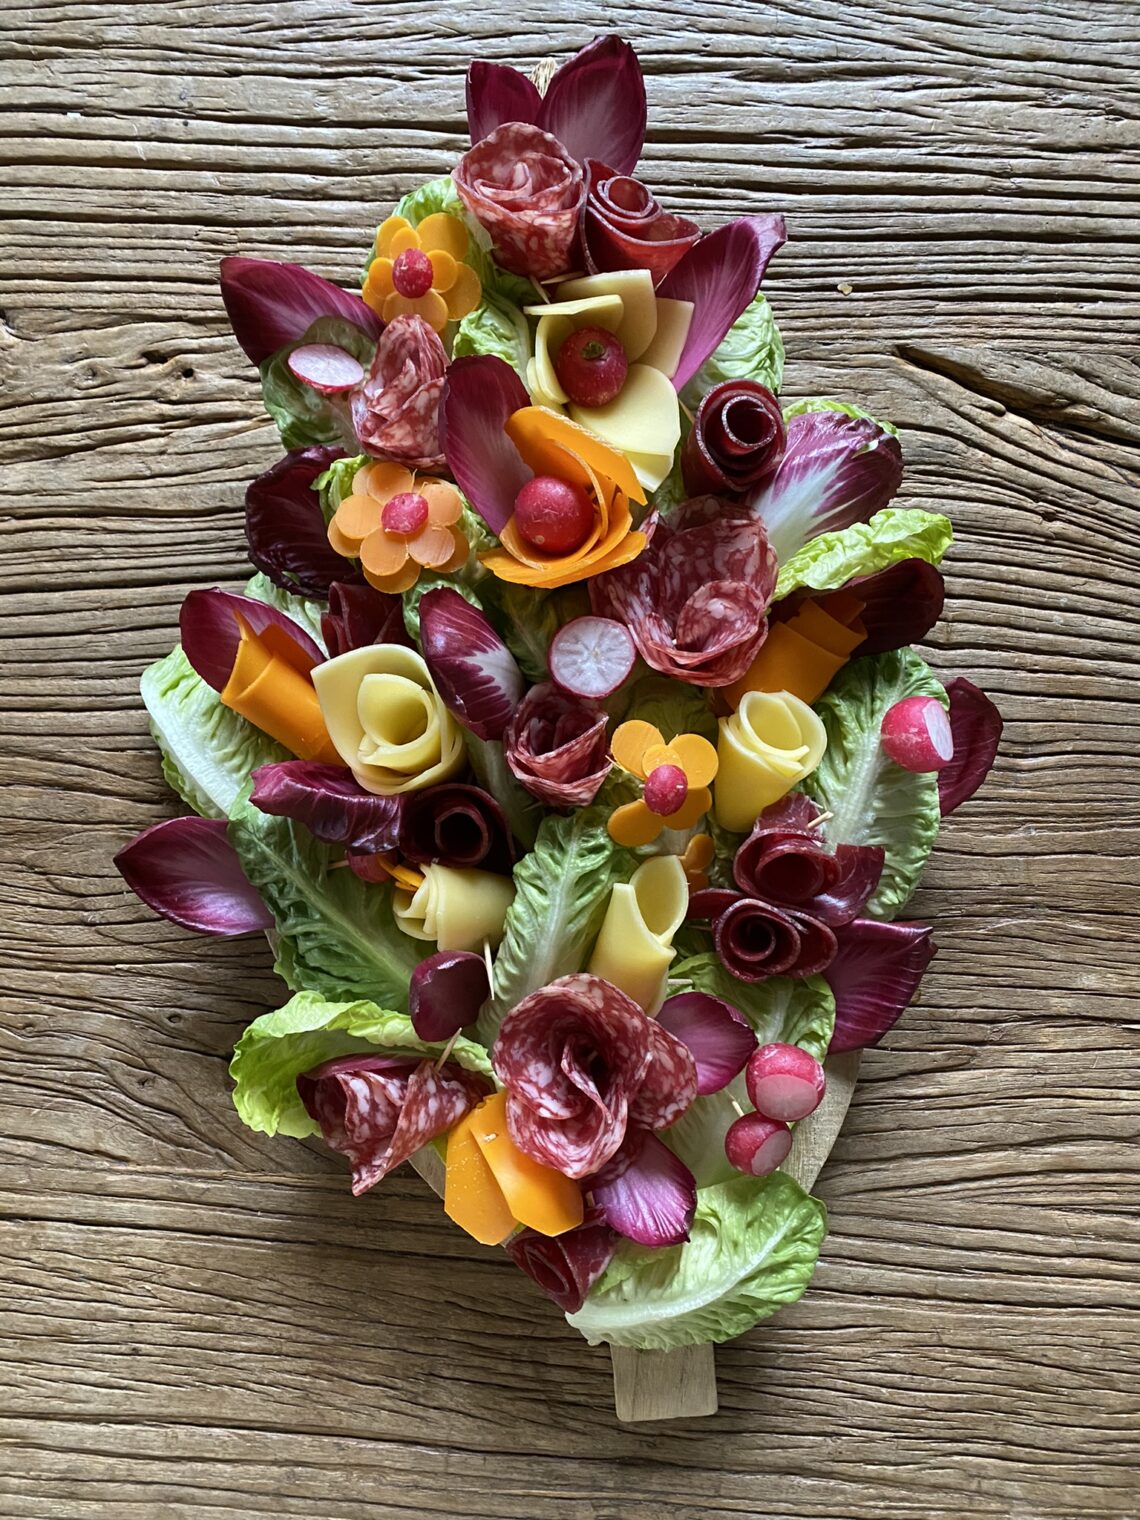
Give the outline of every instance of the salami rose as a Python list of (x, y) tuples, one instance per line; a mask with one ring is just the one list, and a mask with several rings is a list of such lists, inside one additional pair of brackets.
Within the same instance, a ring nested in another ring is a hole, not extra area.
[(420, 316), (404, 314), (389, 322), (379, 340), (368, 377), (352, 396), (353, 425), (362, 448), (372, 455), (393, 460), (414, 469), (435, 470), (445, 465), (438, 427), (438, 411), (448, 357), (438, 336)]
[(708, 495), (682, 504), (670, 523), (651, 518), (651, 541), (638, 559), (589, 582), (593, 612), (626, 624), (645, 663), (661, 673), (697, 685), (719, 687), (732, 684), (748, 670), (766, 634), (766, 609), (775, 587), (777, 568), (762, 522), (730, 504)]
[(466, 153), (452, 173), (458, 192), (469, 211), (491, 237), (495, 258), (502, 267), (514, 273), (542, 280), (569, 272), (586, 188), (582, 169), (556, 138), (532, 125), (509, 121), (495, 130)]
[(298, 1094), (328, 1145), (348, 1157), (353, 1169), (352, 1193), (359, 1196), (431, 1140), (453, 1127), (490, 1090), (487, 1081), (452, 1062), (437, 1070), (433, 1061), (381, 1056), (350, 1055), (332, 1060), (297, 1078)]
[(506, 1244), (505, 1249), (517, 1265), (566, 1313), (575, 1313), (581, 1308), (590, 1289), (606, 1269), (616, 1250), (620, 1237), (605, 1221), (600, 1209), (591, 1209), (581, 1225), (557, 1237), (551, 1238), (531, 1229), (520, 1231)]
[(516, 710), (504, 735), (506, 757), (512, 773), (530, 793), (549, 806), (584, 806), (592, 801), (613, 765), (607, 746), (605, 714), (562, 692), (548, 682), (532, 688)]
[(710, 492), (732, 497), (745, 497), (775, 472), (783, 457), (786, 444), (786, 431), (780, 404), (772, 391), (758, 382), (749, 379), (728, 380), (712, 388), (702, 399), (682, 452), (682, 471), (686, 489), (692, 493)]
[(602, 978), (581, 973), (564, 977), (524, 998), (504, 1020), (491, 1054), (495, 1072), (508, 1092), (507, 1121), (514, 1144), (536, 1160), (575, 1179), (598, 1172), (620, 1149), (629, 1123), (648, 1130), (664, 1128), (688, 1108), (697, 1093), (696, 1067), (689, 1049), (653, 1021), (627, 996)]
[(582, 242), (587, 266), (592, 273), (647, 267), (657, 286), (700, 236), (700, 229), (693, 221), (664, 211), (639, 179), (621, 174), (594, 158), (586, 163), (586, 197), (582, 221)]

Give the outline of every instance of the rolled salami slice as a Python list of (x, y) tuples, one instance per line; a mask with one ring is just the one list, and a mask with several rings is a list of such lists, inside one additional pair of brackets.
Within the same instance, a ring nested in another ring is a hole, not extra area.
[(585, 806), (593, 800), (612, 767), (606, 736), (606, 715), (576, 698), (561, 692), (549, 682), (531, 688), (514, 714), (503, 736), (508, 766), (524, 788), (548, 806)]
[(585, 179), (581, 165), (571, 158), (557, 138), (535, 126), (520, 122), (504, 123), (465, 154), (453, 174), (458, 193), (469, 211), (490, 236), (496, 260), (502, 267), (514, 273), (544, 280), (568, 272), (577, 235), (579, 217), (585, 198)]

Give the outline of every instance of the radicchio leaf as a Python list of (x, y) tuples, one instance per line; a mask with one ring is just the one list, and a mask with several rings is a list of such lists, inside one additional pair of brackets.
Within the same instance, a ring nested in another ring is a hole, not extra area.
[(259, 364), (289, 344), (300, 342), (316, 320), (332, 316), (341, 317), (358, 328), (371, 340), (377, 340), (384, 324), (357, 294), (350, 293), (302, 267), (288, 263), (228, 256), (221, 261), (221, 293), (237, 342), (253, 363)]
[(256, 635), (271, 627), (282, 630), (296, 648), (299, 668), (303, 665), (310, 669), (324, 660), (324, 654), (300, 625), (283, 613), (261, 601), (217, 588), (193, 590), (185, 597), (180, 613), (180, 633), (183, 650), (194, 671), (216, 691), (223, 690), (231, 674), (240, 639), (239, 613)]
[(946, 816), (972, 797), (985, 779), (995, 760), (1003, 728), (1003, 720), (995, 704), (975, 684), (959, 676), (946, 683), (945, 689), (949, 698), (949, 718), (953, 742), (953, 757), (937, 775), (941, 816)]
[(504, 430), (508, 418), (515, 412), (530, 405), (530, 397), (514, 369), (503, 360), (490, 354), (458, 358), (448, 367), (439, 408), (439, 437), (450, 473), (466, 497), (494, 533), (500, 533), (512, 515), (517, 494), (533, 476)]
[(500, 739), (522, 697), (526, 685), (515, 659), (483, 613), (451, 588), (439, 587), (426, 591), (419, 603), (421, 640), (424, 658), (445, 704), (471, 732), (484, 741)]
[(566, 1313), (575, 1313), (582, 1307), (590, 1290), (609, 1264), (621, 1239), (606, 1223), (599, 1208), (588, 1212), (581, 1225), (555, 1238), (545, 1236), (531, 1229), (520, 1230), (505, 1246), (505, 1250), (519, 1268), (527, 1275)]
[(475, 60), (469, 65), (466, 82), (466, 101), (469, 130), (472, 143), (477, 143), (505, 123), (515, 121), (537, 124), (541, 110), (542, 98), (533, 82), (519, 71), (509, 66)]
[(572, 156), (583, 163), (591, 157), (609, 162), (619, 174), (630, 174), (636, 165), (644, 142), (647, 120), (647, 105), (643, 76), (634, 49), (617, 35), (600, 36), (555, 70), (541, 104), (539, 125), (558, 139)]
[(235, 850), (228, 838), (226, 821), (189, 816), (162, 821), (141, 832), (115, 855), (114, 864), (129, 887), (153, 911), (183, 928), (226, 938), (273, 928), (274, 918), (243, 871)]
[(402, 597), (381, 592), (364, 581), (356, 582), (335, 581), (329, 588), (329, 609), (321, 617), (321, 631), (331, 659), (351, 650), (375, 643), (394, 643), (411, 647), (411, 640), (406, 629)]
[(348, 768), (300, 760), (263, 765), (253, 772), (252, 804), (264, 813), (289, 818), (303, 824), (318, 839), (325, 843), (368, 852), (394, 850), (398, 844), (403, 797), (377, 795), (362, 789)]
[(877, 1043), (896, 1022), (915, 996), (923, 974), (936, 952), (931, 927), (919, 924), (858, 919), (839, 930), (837, 953), (823, 973), (836, 1000), (836, 1021), (829, 1052), (852, 1050)]
[(692, 1172), (664, 1143), (646, 1130), (629, 1131), (619, 1152), (598, 1175), (588, 1180), (595, 1200), (608, 1224), (625, 1237), (650, 1248), (678, 1245), (687, 1240), (696, 1210), (697, 1190)]
[(440, 951), (419, 962), (412, 973), (409, 989), (409, 1015), (417, 1035), (428, 1043), (445, 1042), (466, 1026), (475, 1022), (480, 1008), (490, 994), (490, 988), (486, 961), (482, 955), (465, 951)]
[(250, 561), (276, 585), (293, 594), (322, 600), (328, 597), (330, 585), (345, 573), (345, 561), (328, 543), (326, 524), (312, 482), (345, 452), (341, 448), (313, 447), (290, 452), (248, 486), (245, 500), (247, 537)]
[(867, 632), (866, 640), (853, 652), (852, 658), (888, 652), (922, 642), (941, 616), (945, 597), (944, 577), (935, 566), (920, 558), (900, 561), (873, 574), (852, 580), (844, 589), (866, 604), (859, 617)]
[(746, 1020), (731, 1004), (709, 993), (693, 991), (676, 995), (666, 1000), (657, 1017), (657, 1022), (690, 1049), (696, 1066), (698, 1095), (705, 1095), (720, 1091), (742, 1071), (757, 1044), (756, 1037)]

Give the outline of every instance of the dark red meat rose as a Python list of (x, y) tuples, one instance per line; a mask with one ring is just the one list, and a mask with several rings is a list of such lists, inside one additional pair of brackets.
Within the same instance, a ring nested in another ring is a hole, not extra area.
[(682, 470), (686, 489), (691, 493), (712, 493), (735, 497), (745, 497), (777, 470), (786, 447), (786, 431), (780, 404), (772, 391), (754, 380), (727, 380), (710, 390), (702, 400), (682, 452)]
[(575, 1313), (582, 1307), (590, 1289), (607, 1268), (621, 1237), (606, 1223), (600, 1209), (590, 1209), (582, 1224), (560, 1236), (552, 1238), (530, 1229), (520, 1231), (504, 1247), (517, 1265), (566, 1313)]
[(594, 158), (586, 163), (586, 198), (582, 221), (582, 240), (586, 263), (591, 272), (647, 268), (657, 286), (701, 235), (696, 223), (663, 210), (654, 197), (638, 179), (620, 173)]

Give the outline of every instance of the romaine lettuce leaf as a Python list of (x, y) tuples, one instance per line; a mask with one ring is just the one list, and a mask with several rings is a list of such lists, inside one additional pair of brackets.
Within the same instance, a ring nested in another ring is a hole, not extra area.
[(717, 719), (708, 702), (699, 689), (689, 684), (651, 673), (641, 677), (621, 692), (624, 710), (631, 717), (652, 723), (668, 741), (683, 733), (696, 733), (716, 744), (718, 734)]
[(682, 401), (694, 412), (704, 395), (714, 386), (726, 380), (744, 378), (755, 380), (777, 393), (782, 383), (785, 351), (782, 339), (769, 303), (763, 294), (758, 294), (732, 326), (718, 347), (683, 390)]
[(451, 176), (443, 176), (427, 182), (404, 195), (395, 206), (392, 215), (402, 217), (414, 226), (431, 215), (444, 211), (466, 221), (465, 211)]
[(288, 366), (288, 359), (293, 350), (303, 344), (322, 343), (335, 345), (353, 354), (368, 371), (374, 347), (373, 341), (355, 325), (341, 318), (327, 317), (314, 322), (299, 343), (287, 345), (260, 364), (263, 403), (278, 428), (285, 449), (303, 448), (312, 445), (333, 445), (346, 443), (346, 428), (339, 413), (325, 396), (296, 378)]
[(780, 566), (775, 595), (777, 601), (803, 586), (820, 591), (838, 589), (854, 578), (870, 575), (902, 560), (920, 558), (937, 566), (953, 540), (950, 519), (915, 508), (885, 507), (865, 522), (854, 524), (842, 530), (821, 534), (806, 544)]
[(624, 1244), (583, 1305), (568, 1321), (593, 1344), (605, 1342), (648, 1350), (670, 1350), (680, 1346), (730, 1340), (802, 1295), (813, 1273), (826, 1227), (825, 1207), (785, 1174), (777, 1172), (764, 1179), (744, 1177), (701, 1191), (689, 1242), (683, 1246), (650, 1250)]
[(303, 825), (258, 811), (242, 796), (231, 811), (230, 835), (248, 879), (256, 886), (277, 922), (276, 969), (293, 990), (311, 990), (332, 998), (368, 998), (386, 1007), (406, 1008), (410, 974), (422, 955), (422, 946), (398, 929), (391, 911), (391, 888), (365, 882), (335, 861), (335, 851), (317, 841)]
[(901, 699), (918, 695), (935, 696), (946, 705), (946, 693), (923, 660), (910, 649), (854, 660), (840, 672), (826, 694), (815, 705), (827, 733), (827, 748), (819, 767), (804, 783), (804, 791), (832, 815), (824, 825), (829, 842), (882, 846), (886, 855), (880, 883), (863, 911), (868, 918), (893, 919), (912, 894), (937, 835), (940, 819), (937, 774), (909, 772), (890, 760), (880, 744), (881, 722), (887, 711)]
[[(532, 343), (529, 325), (521, 305), (500, 290), (485, 289), (481, 304), (460, 321), (453, 343), (452, 356), (456, 358), (472, 355), (492, 355), (502, 359), (511, 366), (525, 383), (528, 362), (532, 355)], [(535, 292), (527, 285), (524, 299), (533, 300)]]
[(875, 417), (868, 411), (853, 403), (849, 403), (826, 397), (801, 398), (782, 409), (785, 420), (811, 412), (828, 411), (836, 411), (852, 417), (867, 418), (892, 435), (898, 437), (900, 432), (894, 424)]
[[(296, 1090), (296, 1077), (326, 1061), (361, 1052), (437, 1056), (445, 1047), (426, 1043), (417, 1036), (408, 1016), (380, 1008), (371, 1001), (333, 1002), (314, 992), (299, 992), (282, 1008), (259, 1017), (249, 1025), (236, 1046), (229, 1070), (236, 1086), (232, 1099), (243, 1122), (252, 1129), (272, 1136), (279, 1133), (297, 1138), (321, 1133), (318, 1124), (310, 1118)], [(449, 1058), (470, 1070), (490, 1076), (491, 1066), (485, 1050), (461, 1036), (453, 1044)]]

